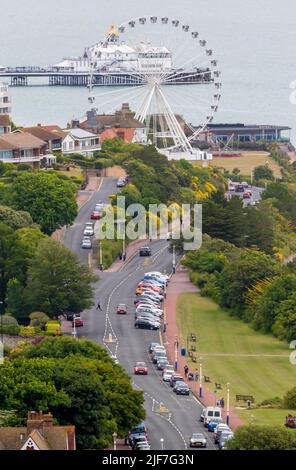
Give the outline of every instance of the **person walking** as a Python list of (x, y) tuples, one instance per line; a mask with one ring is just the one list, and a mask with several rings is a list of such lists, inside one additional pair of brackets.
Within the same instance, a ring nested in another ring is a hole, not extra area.
[(166, 321), (163, 325), (163, 332), (166, 333), (167, 328), (168, 324)]
[(96, 310), (98, 310), (102, 311), (101, 305), (99, 300), (96, 308)]
[(185, 378), (186, 377), (187, 379), (189, 369), (187, 363), (184, 367)]
[(224, 408), (225, 404), (223, 396), (220, 400), (220, 404), (221, 408)]

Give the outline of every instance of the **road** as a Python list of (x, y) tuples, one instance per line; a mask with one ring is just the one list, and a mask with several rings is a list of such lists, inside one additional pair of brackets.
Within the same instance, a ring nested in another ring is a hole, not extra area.
[[(251, 198), (247, 199), (242, 199), (243, 201), (243, 207), (248, 207), (246, 206), (251, 205), (260, 201), (262, 196), (262, 192), (265, 190), (263, 188), (254, 186), (249, 186), (246, 191), (250, 191), (252, 194)], [(232, 192), (228, 191), (225, 196), (229, 199), (234, 196), (239, 196), (237, 197), (243, 198), (243, 193)]]
[[(100, 280), (95, 286), (95, 302), (101, 301), (102, 312), (93, 308), (84, 312), (82, 316), (85, 321), (85, 326), (78, 331), (83, 336), (108, 347), (111, 353), (115, 353), (120, 363), (132, 377), (135, 387), (144, 390), (147, 428), (152, 449), (161, 449), (161, 439), (165, 439), (163, 445), (165, 450), (183, 450), (187, 448), (189, 439), (193, 432), (203, 432), (208, 438), (208, 449), (214, 449), (212, 438), (198, 420), (203, 406), (192, 396), (188, 397), (180, 397), (175, 395), (169, 385), (164, 383), (149, 358), (148, 347), (151, 342), (160, 342), (159, 332), (144, 330), (135, 330), (134, 325), (134, 313), (133, 302), (136, 285), (146, 271), (152, 270), (172, 272), (172, 256), (168, 251), (167, 241), (162, 240), (152, 241), (152, 257), (148, 260), (135, 256), (118, 273), (111, 273), (105, 272), (100, 275)], [(98, 201), (108, 202), (108, 195), (116, 193), (115, 179), (105, 177), (99, 191), (93, 193), (91, 200), (82, 208), (74, 225), (66, 231), (64, 242), (70, 249), (77, 253), (81, 262), (87, 263), (88, 257), (87, 251), (80, 248), (84, 223), (89, 220), (89, 215)], [(149, 368), (148, 376), (133, 376), (133, 368), (135, 361), (145, 361)], [(118, 303), (125, 303), (128, 307), (128, 315), (116, 315), (116, 308)], [(159, 413), (160, 403), (166, 408), (167, 412)], [(102, 340), (109, 340), (109, 334), (116, 343), (107, 343)]]

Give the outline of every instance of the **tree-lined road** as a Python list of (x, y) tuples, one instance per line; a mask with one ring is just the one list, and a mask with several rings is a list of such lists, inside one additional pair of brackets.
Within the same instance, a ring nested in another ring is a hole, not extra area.
[[(102, 308), (102, 312), (93, 308), (82, 313), (85, 325), (78, 333), (96, 342), (103, 344), (103, 338), (109, 338), (109, 334), (116, 337), (119, 344), (107, 344), (113, 353), (117, 347), (117, 357), (120, 363), (133, 378), (135, 387), (142, 389), (145, 395), (145, 405), (147, 416), (147, 423), (152, 449), (161, 449), (160, 439), (164, 438), (164, 449), (177, 450), (185, 449), (193, 432), (205, 432), (205, 428), (198, 420), (202, 407), (194, 397), (177, 397), (167, 383), (162, 382), (161, 375), (150, 361), (148, 347), (151, 342), (160, 342), (160, 332), (145, 330), (135, 330), (134, 325), (134, 309), (133, 302), (135, 289), (139, 281), (145, 272), (151, 270), (171, 272), (172, 268), (172, 256), (169, 252), (167, 242), (163, 240), (151, 242), (152, 256), (148, 261), (135, 255), (120, 271), (115, 273), (105, 272), (100, 275), (101, 279), (95, 286), (95, 304), (100, 301)], [(87, 263), (87, 256), (80, 247), (84, 223), (89, 220), (89, 215), (98, 199), (108, 203), (108, 196), (116, 191), (115, 179), (109, 178), (104, 178), (100, 191), (94, 193), (91, 199), (81, 210), (74, 225), (66, 231), (65, 244), (79, 255), (80, 261)], [(133, 376), (133, 368), (135, 361), (145, 361), (149, 369), (148, 376)], [(125, 303), (128, 307), (128, 315), (116, 315), (116, 308), (119, 303)], [(169, 411), (165, 413), (159, 413), (160, 402)], [(214, 448), (212, 440), (208, 438), (208, 448)]]

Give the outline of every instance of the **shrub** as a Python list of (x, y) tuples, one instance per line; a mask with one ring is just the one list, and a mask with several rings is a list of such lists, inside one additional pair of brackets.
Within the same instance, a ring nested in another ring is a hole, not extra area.
[(35, 334), (35, 328), (31, 326), (21, 326), (19, 331), (19, 335), (26, 338), (31, 337), (33, 337)]
[(292, 409), (296, 409), (296, 386), (294, 387), (288, 391), (284, 397), (284, 404), (287, 408)]
[(30, 321), (30, 326), (37, 327), (44, 327), (47, 321), (50, 319), (45, 313), (41, 312), (33, 312), (29, 315)]

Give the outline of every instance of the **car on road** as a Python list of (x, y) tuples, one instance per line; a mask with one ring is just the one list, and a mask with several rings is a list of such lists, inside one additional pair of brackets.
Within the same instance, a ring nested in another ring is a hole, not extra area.
[(170, 385), (172, 388), (176, 385), (174, 384), (179, 381), (179, 382), (182, 381), (184, 382), (184, 378), (179, 374), (176, 374), (174, 373), (171, 378), (170, 381)]
[(84, 233), (83, 231), (84, 236), (86, 236), (90, 237), (94, 235), (94, 228), (93, 223), (89, 222), (91, 223), (87, 223), (85, 224)]
[(173, 390), (177, 395), (190, 395), (190, 390), (189, 386), (185, 383), (181, 381), (180, 382), (176, 382), (174, 387)]
[(163, 373), (162, 377), (164, 382), (170, 382), (170, 380), (172, 376), (174, 373), (174, 371), (173, 370), (169, 370), (165, 369), (163, 372)]
[(138, 435), (134, 435), (132, 438), (131, 443), (130, 443), (133, 450), (136, 450), (138, 444), (139, 445), (141, 444), (139, 443), (144, 443), (146, 446), (148, 443), (148, 441), (146, 435), (140, 434)]
[(139, 320), (146, 321), (151, 323), (157, 326), (158, 330), (160, 327), (160, 323), (155, 317), (148, 315), (137, 315), (135, 319), (136, 321)]
[(134, 374), (139, 375), (139, 374), (143, 375), (147, 375), (148, 373), (148, 368), (145, 362), (137, 362), (134, 367)]
[(91, 249), (92, 247), (92, 242), (90, 238), (91, 237), (83, 237), (81, 244), (81, 248), (84, 249)]
[(190, 447), (201, 447), (206, 448), (207, 446), (207, 440), (205, 436), (201, 433), (193, 433), (190, 439), (189, 444)]
[(106, 205), (103, 201), (99, 201), (95, 206), (95, 209), (94, 210), (99, 212), (104, 210), (104, 209)]
[(240, 193), (244, 193), (245, 189), (245, 186), (241, 184), (240, 184), (236, 186), (235, 192)]
[(158, 302), (162, 302), (164, 298), (164, 296), (158, 293), (154, 292), (150, 290), (144, 289), (146, 290), (143, 290), (141, 295), (144, 296), (148, 296), (146, 297), (153, 299), (151, 300), (156, 300)]
[(150, 257), (151, 255), (151, 249), (148, 247), (141, 247), (139, 250), (139, 256), (142, 257)]
[(218, 444), (220, 437), (222, 433), (222, 432), (226, 431), (230, 431), (230, 429), (228, 425), (224, 423), (218, 423), (214, 430), (214, 440), (216, 444)]
[(167, 359), (167, 356), (165, 351), (161, 351), (157, 352), (153, 355), (152, 360), (153, 364), (157, 364), (158, 359), (162, 358), (163, 359)]
[(148, 307), (140, 305), (136, 308), (136, 312), (140, 313), (142, 312), (151, 313), (157, 317), (160, 318), (163, 316), (163, 311), (162, 311), (159, 309), (155, 309), (151, 307), (148, 306)]
[(146, 320), (138, 319), (137, 319), (134, 324), (135, 328), (140, 329), (158, 330), (159, 328), (159, 326), (154, 323), (151, 322)]
[(140, 288), (145, 289), (143, 288), (149, 289), (158, 293), (163, 293), (163, 288), (161, 286), (151, 282), (146, 282), (141, 281), (138, 285), (139, 290)]
[(126, 304), (119, 304), (117, 307), (117, 314), (127, 314), (127, 308)]
[(252, 197), (252, 193), (248, 191), (246, 192), (244, 192), (243, 195), (243, 199), (250, 199)]
[(83, 327), (84, 325), (84, 323), (81, 317), (77, 315), (75, 316), (73, 316), (72, 325), (73, 328), (75, 325), (76, 329), (78, 327)]
[(214, 418), (211, 418), (208, 422), (207, 424), (208, 432), (215, 432), (216, 427), (220, 424), (224, 424), (222, 417), (218, 418), (218, 417)]
[(208, 424), (211, 419), (216, 418), (221, 418), (222, 416), (221, 408), (220, 407), (216, 407), (210, 406), (205, 409), (204, 424), (206, 428)]
[(125, 186), (126, 184), (126, 178), (124, 177), (120, 177), (117, 181), (116, 186), (119, 188), (121, 188)]
[(137, 308), (139, 305), (144, 303), (147, 304), (147, 303), (154, 307), (159, 309), (160, 307), (160, 303), (157, 302), (152, 300), (153, 299), (146, 297), (148, 296), (142, 296), (142, 295), (136, 298), (135, 297), (134, 303)]
[(157, 352), (161, 352), (166, 353), (166, 350), (164, 346), (158, 345), (159, 346), (155, 346), (153, 351), (151, 355), (151, 358), (155, 358), (154, 357)]
[(99, 220), (101, 216), (101, 212), (99, 211), (94, 210), (94, 211), (91, 212), (90, 218), (94, 220)]
[(202, 412), (201, 412), (199, 420), (200, 422), (204, 422), (205, 416), (206, 408), (203, 408)]
[(165, 359), (166, 358), (161, 358), (157, 360), (157, 369), (162, 371), (163, 370), (165, 369), (168, 364), (169, 366), (169, 362), (167, 358)]
[(135, 450), (140, 450), (147, 451), (151, 450), (151, 447), (148, 442), (139, 442), (141, 443), (137, 443)]
[(219, 443), (218, 441), (218, 446), (219, 450), (224, 450), (227, 442), (231, 439), (233, 438), (234, 434), (232, 431), (223, 431), (220, 436)]
[(153, 352), (156, 346), (160, 346), (160, 344), (155, 342), (151, 342), (153, 343), (150, 343), (148, 350), (150, 354)]

